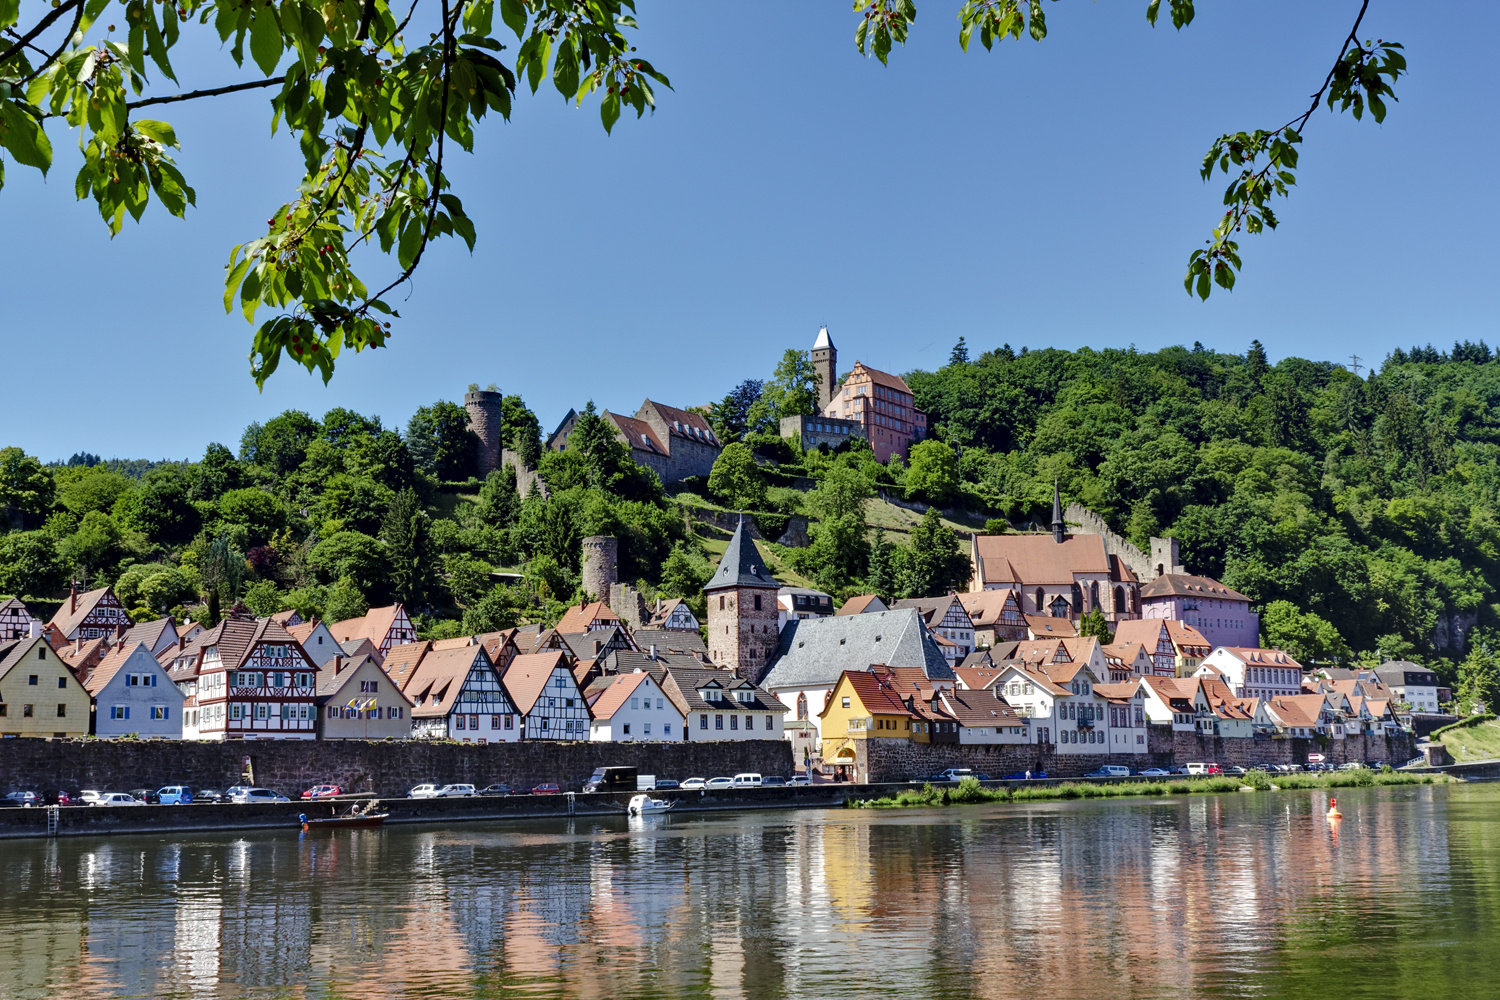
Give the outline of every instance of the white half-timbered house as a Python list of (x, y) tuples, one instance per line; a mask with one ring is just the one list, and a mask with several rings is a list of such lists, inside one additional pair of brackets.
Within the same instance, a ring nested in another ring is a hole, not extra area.
[[(474, 743), (514, 742), (522, 738), (522, 714), (508, 694), (483, 645), (476, 642), (469, 644), (440, 646), (433, 643), (421, 643), (399, 649), (403, 654), (415, 649), (421, 652), (414, 666), (406, 668), (409, 656), (392, 657), (402, 663), (402, 691), (411, 702), (412, 734), (413, 738), (447, 738)], [(396, 681), (391, 660), (387, 660), (387, 673)]]
[(1177, 676), (1176, 660), (1177, 651), (1165, 621), (1160, 619), (1138, 619), (1117, 622), (1114, 643), (1139, 643), (1144, 646), (1152, 661), (1151, 673), (1156, 676), (1171, 677)]
[(0, 603), (0, 641), (25, 638), (39, 633), (43, 623), (32, 615), (26, 605), (18, 599), (12, 598)]
[(975, 624), (961, 598), (955, 593), (940, 597), (909, 599), (896, 602), (895, 608), (917, 608), (929, 631), (940, 640), (939, 645), (951, 667), (963, 661), (975, 649)]
[(183, 706), (185, 739), (220, 740), (253, 739), (315, 739), (316, 729), (317, 666), (284, 627), (270, 619), (258, 619), (241, 605), (236, 605), (218, 625), (164, 650), (157, 658), (173, 681), (187, 696)]
[(524, 739), (589, 740), (591, 713), (571, 669), (566, 651), (550, 649), (541, 652), (521, 655), (514, 658), (502, 677), (504, 687), (524, 719)]
[(50, 621), (62, 638), (70, 642), (81, 638), (86, 640), (114, 634), (121, 628), (129, 629), (134, 623), (111, 589), (107, 587), (79, 594), (74, 586), (69, 596)]
[(650, 628), (672, 631), (680, 631), (698, 633), (701, 625), (682, 598), (674, 598), (659, 605), (649, 623)]
[(370, 640), (383, 658), (392, 647), (416, 642), (418, 637), (415, 628), (401, 603), (390, 606), (370, 609), (364, 616), (335, 623), (328, 627), (334, 638), (340, 644), (365, 638)]

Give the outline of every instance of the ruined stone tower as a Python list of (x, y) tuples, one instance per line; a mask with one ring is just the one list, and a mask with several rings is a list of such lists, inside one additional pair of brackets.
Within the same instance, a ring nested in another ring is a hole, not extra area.
[(466, 393), (465, 400), (469, 429), (479, 439), (478, 454), (478, 474), (482, 478), (492, 471), (499, 468), (501, 461), (500, 454), (502, 446), (501, 433), (503, 417), (503, 396), (501, 392), (480, 390)]
[(590, 595), (592, 600), (608, 602), (611, 597), (611, 589), (618, 581), (618, 539), (613, 536), (589, 536), (582, 539), (581, 572), (583, 589)]
[(821, 328), (817, 339), (811, 351), (811, 361), (820, 378), (817, 390), (817, 410), (821, 414), (831, 401), (834, 392), (837, 375), (836, 349), (825, 326)]

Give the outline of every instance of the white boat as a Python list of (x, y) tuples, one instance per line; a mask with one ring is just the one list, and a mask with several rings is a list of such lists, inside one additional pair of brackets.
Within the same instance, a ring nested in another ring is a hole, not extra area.
[(644, 794), (637, 794), (630, 799), (627, 810), (630, 816), (639, 816), (651, 813), (665, 812), (671, 808), (673, 803), (665, 800), (653, 798)]

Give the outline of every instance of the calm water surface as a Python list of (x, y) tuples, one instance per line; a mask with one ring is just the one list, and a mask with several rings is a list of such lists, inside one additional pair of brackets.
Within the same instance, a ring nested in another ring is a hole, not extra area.
[(1338, 796), (1345, 818), (1335, 833), (1324, 820), (1325, 793), (1288, 792), (892, 812), (806, 811), (543, 822), (331, 833), (0, 842), (0, 997), (273, 997), (328, 998), (551, 996), (604, 997), (1060, 997), (1101, 1000), (1123, 997), (1500, 997), (1500, 785), (1346, 790)]

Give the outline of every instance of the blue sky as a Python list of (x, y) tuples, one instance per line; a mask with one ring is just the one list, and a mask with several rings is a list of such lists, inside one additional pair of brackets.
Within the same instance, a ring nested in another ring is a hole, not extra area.
[[(1155, 348), (1180, 342), (1239, 352), (1258, 337), (1274, 357), (1381, 358), (1395, 345), (1483, 338), (1496, 343), (1496, 89), (1490, 70), (1500, 7), (1474, 2), (1412, 7), (1374, 0), (1363, 33), (1405, 42), (1411, 70), (1384, 125), (1320, 112), (1307, 127), (1297, 190), (1278, 210), (1281, 230), (1241, 241), (1247, 262), (1237, 290), (1201, 303), (1182, 292), (1183, 263), (1221, 210), (1222, 181), (1200, 182), (1197, 166), (1214, 135), (1282, 123), (1304, 108), (1353, 18), (1357, 2), (1200, 3), (1198, 20), (1184, 32), (1145, 24), (1145, 0), (1048, 4), (1049, 39), (960, 52), (953, 0), (920, 0), (913, 39), (883, 67), (853, 51), (854, 16), (846, 2), (736, 4), (641, 2), (639, 48), (673, 79), (655, 114), (603, 134), (594, 105), (572, 109), (551, 89), (521, 99), (511, 122), (493, 119), (452, 174), (480, 236), (472, 256), (455, 242), (428, 252), (389, 349), (343, 358), (330, 386), (287, 364), (259, 394), (248, 376), (249, 325), (222, 310), (222, 268), (232, 245), (263, 232), (264, 218), (294, 190), (299, 160), (285, 133), (270, 139), (264, 93), (164, 108), (185, 144), (179, 159), (199, 197), (185, 222), (155, 208), (111, 242), (91, 204), (72, 200), (73, 138), (55, 129), (56, 166), (46, 182), (13, 165), (0, 198), (0, 321), (10, 376), (0, 400), (4, 439), (50, 461), (83, 449), (109, 457), (198, 457), (212, 439), (236, 446), (244, 425), (289, 408), (351, 407), (401, 427), (416, 407), (490, 381), (524, 396), (547, 428), (584, 401), (631, 413), (646, 395), (678, 406), (712, 401), (745, 377), (765, 377), (787, 346), (810, 347), (820, 324), (830, 326), (845, 369), (857, 359), (891, 372), (940, 366), (960, 335), (976, 352), (1000, 345)], [(199, 47), (177, 60), (184, 89), (243, 78), (216, 47)], [(395, 266), (385, 261), (366, 272), (372, 282)]]

